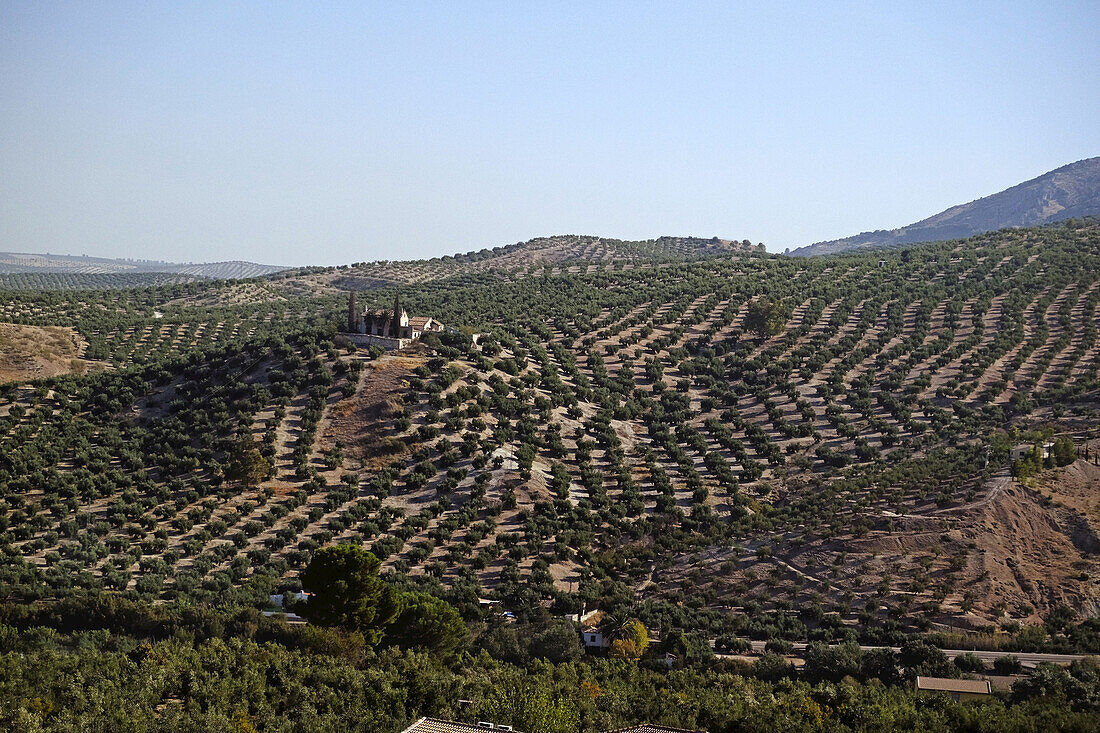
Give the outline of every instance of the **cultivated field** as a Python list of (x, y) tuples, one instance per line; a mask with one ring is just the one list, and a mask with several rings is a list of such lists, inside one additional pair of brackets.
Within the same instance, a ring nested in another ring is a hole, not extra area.
[[(212, 263), (172, 263), (159, 261), (42, 254), (8, 253), (0, 252), (0, 274), (9, 275), (41, 276), (56, 275), (67, 276), (72, 279), (58, 278), (56, 282), (64, 283), (81, 282), (89, 283), (84, 287), (96, 287), (94, 278), (83, 279), (78, 276), (100, 276), (103, 283), (122, 283), (127, 282), (131, 285), (160, 284), (156, 281), (142, 280), (141, 276), (153, 276), (164, 278), (170, 275), (217, 279), (242, 278), (252, 278), (279, 272), (287, 268), (240, 261), (231, 261)], [(42, 277), (43, 282), (52, 283), (52, 278)], [(35, 282), (26, 278), (15, 282)], [(116, 276), (129, 276), (129, 280)]]
[[(72, 325), (111, 371), (8, 388), (0, 412), (0, 494), (4, 499), (5, 586), (10, 594), (34, 597), (100, 584), (150, 597), (210, 598), (262, 577), (288, 589), (319, 546), (334, 542), (361, 542), (383, 559), (387, 570), (521, 606), (543, 601), (563, 610), (623, 598), (662, 599), (747, 634), (886, 639), (895, 629), (996, 630), (1045, 614), (1058, 603), (1093, 609), (1099, 598), (1096, 471), (1087, 458), (1042, 472), (1030, 487), (1010, 476), (1011, 447), (1062, 435), (1096, 452), (1100, 233), (1094, 225), (1017, 230), (882, 255), (789, 259), (726, 243), (672, 258), (658, 239), (632, 261), (590, 238), (574, 238), (552, 258), (534, 245), (471, 262), (396, 263), (295, 275), (259, 287), (196, 282), (142, 290), (11, 296), (0, 303), (2, 316), (22, 323)], [(463, 329), (393, 356), (354, 351), (338, 338), (346, 278), (362, 278), (360, 299), (392, 302), (394, 281), (409, 308)]]

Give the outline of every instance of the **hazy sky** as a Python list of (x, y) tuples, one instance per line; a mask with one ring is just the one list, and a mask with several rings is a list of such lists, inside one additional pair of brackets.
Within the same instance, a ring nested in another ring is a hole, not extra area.
[(637, 239), (678, 233), (763, 241), (773, 251), (868, 230), (898, 226), (1100, 152), (1100, 3), (923, 2), (807, 3), (416, 2), (352, 3), (4, 2), (0, 2), (0, 249), (186, 261), (244, 259), (280, 264), (323, 264), (450, 254), (564, 232)]

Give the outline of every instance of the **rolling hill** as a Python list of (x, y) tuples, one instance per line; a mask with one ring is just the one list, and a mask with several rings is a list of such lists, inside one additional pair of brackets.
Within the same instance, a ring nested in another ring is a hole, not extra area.
[[(412, 314), (429, 314), (482, 338), (447, 334), (395, 355), (350, 349), (338, 334), (347, 294), (303, 289), (291, 278), (245, 294), (241, 284), (204, 281), (133, 290), (9, 295), (0, 300), (0, 318), (29, 326), (70, 326), (105, 370), (7, 386), (0, 393), (0, 495), (9, 502), (0, 580), (10, 597), (33, 599), (82, 588), (112, 588), (142, 598), (211, 600), (254, 579), (290, 591), (317, 548), (337, 541), (361, 544), (382, 558), (387, 576), (487, 596), (511, 608), (691, 604), (696, 622), (765, 639), (777, 623), (793, 635), (895, 642), (904, 629), (970, 630), (1035, 621), (1063, 603), (1082, 610), (1100, 608), (1096, 523), (1089, 504), (1050, 503), (1062, 484), (1056, 466), (1041, 474), (1046, 493), (1011, 480), (1009, 448), (1059, 435), (1096, 450), (1100, 228), (1075, 221), (1055, 227), (1009, 230), (884, 256), (789, 258), (740, 251), (687, 260), (639, 257), (630, 268), (612, 267), (593, 242), (576, 241), (577, 254), (543, 265), (524, 260), (515, 271), (468, 272), (363, 291), (362, 302), (387, 306), (397, 291)], [(260, 480), (243, 483), (232, 469), (242, 445), (254, 445), (268, 466)], [(762, 303), (771, 309), (770, 326), (756, 333), (753, 314)], [(1073, 467), (1086, 492), (1092, 468)]]
[(940, 213), (899, 229), (867, 232), (841, 239), (817, 243), (793, 250), (790, 255), (810, 256), (959, 238), (1010, 227), (1025, 227), (1100, 214), (1100, 157), (1094, 157), (1067, 165), (995, 194), (964, 204), (952, 207)]
[(0, 274), (13, 274), (132, 275), (182, 275), (218, 279), (258, 277), (282, 271), (288, 268), (242, 261), (230, 261), (211, 263), (174, 263), (150, 260), (118, 259), (66, 255), (0, 252)]
[[(723, 679), (734, 687), (699, 702), (710, 730), (819, 728), (819, 722), (713, 725), (715, 709), (746, 697), (746, 674), (760, 700), (807, 685), (786, 680), (879, 680), (890, 686), (831, 684), (821, 692), (873, 690), (879, 716), (884, 692), (920, 710), (910, 676), (959, 674), (941, 649), (1100, 653), (1100, 465), (1100, 339), (1100, 221), (1073, 221), (871, 254), (790, 259), (742, 247), (670, 240), (630, 244), (562, 237), (477, 258), (404, 263), (381, 278), (386, 263), (300, 271), (244, 282), (199, 279), (124, 289), (0, 292), (0, 339), (12, 353), (0, 389), (0, 645), (10, 680), (6, 709), (44, 709), (21, 691), (51, 673), (59, 690), (148, 690), (146, 717), (174, 730), (227, 728), (170, 724), (201, 685), (250, 684), (297, 711), (305, 694), (341, 705), (360, 691), (391, 687), (401, 700), (356, 702), (341, 718), (363, 722), (362, 710), (385, 710), (359, 729), (395, 733), (428, 709), (478, 721), (501, 674), (563, 678), (564, 693), (593, 705), (650, 681), (638, 700), (677, 681), (709, 695)], [(302, 574), (335, 546), (375, 554), (386, 586), (450, 619), (442, 630), (368, 646), (364, 634), (284, 621), (271, 597), (303, 589)], [(397, 294), (412, 315), (430, 315), (455, 328), (394, 352), (356, 348), (338, 332), (349, 302), (341, 277), (375, 278), (355, 296), (366, 306), (389, 306)], [(595, 608), (611, 634), (616, 619), (638, 619), (652, 650), (637, 665), (580, 647), (577, 613)], [(405, 694), (414, 686), (469, 703), (461, 710)], [(597, 685), (561, 671), (607, 669)], [(591, 731), (638, 720), (630, 709)], [(776, 654), (798, 653), (806, 665), (797, 671)], [(217, 688), (224, 701), (259, 695)], [(1093, 666), (1062, 672), (1095, 681)], [(1051, 446), (1049, 460), (1018, 451)], [(699, 716), (661, 719), (699, 727)], [(989, 730), (1031, 729), (999, 720)]]
[(588, 235), (555, 235), (502, 246), (424, 260), (363, 262), (344, 267), (326, 269), (309, 278), (314, 284), (331, 285), (341, 289), (361, 290), (396, 284), (424, 283), (458, 277), (492, 274), (509, 278), (629, 269), (645, 263), (680, 263), (706, 258), (740, 253), (763, 252), (763, 245), (754, 245), (748, 240), (729, 240), (716, 237), (664, 236), (653, 239), (634, 241)]

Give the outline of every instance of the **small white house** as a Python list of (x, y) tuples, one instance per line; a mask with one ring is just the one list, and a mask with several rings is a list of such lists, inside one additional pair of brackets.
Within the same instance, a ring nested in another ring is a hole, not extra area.
[[(269, 601), (271, 604), (280, 608), (285, 608), (284, 602), (286, 599), (284, 594), (269, 595)], [(294, 601), (303, 601), (307, 599), (309, 594), (302, 592), (292, 592), (288, 595), (292, 596)]]
[(598, 627), (592, 626), (587, 626), (581, 629), (582, 642), (589, 648), (603, 648), (608, 645), (603, 633)]
[[(1020, 444), (1013, 447), (1011, 454), (1013, 461), (1019, 460), (1030, 452), (1035, 445), (1029, 444)], [(1041, 457), (1044, 461), (1049, 458), (1054, 444), (1052, 441), (1046, 441), (1041, 444), (1037, 444), (1039, 448)]]
[[(285, 601), (290, 600), (283, 594), (269, 595), (269, 608), (262, 611), (262, 614), (269, 617), (276, 616), (284, 617), (287, 622), (291, 624), (302, 624), (306, 623), (305, 619), (297, 614), (286, 610)], [(296, 602), (304, 601), (308, 598), (309, 594), (302, 592), (294, 592), (286, 594)]]

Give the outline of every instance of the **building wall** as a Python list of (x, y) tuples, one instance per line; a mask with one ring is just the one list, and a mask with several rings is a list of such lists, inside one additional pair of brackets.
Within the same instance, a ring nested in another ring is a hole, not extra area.
[(589, 647), (597, 647), (601, 648), (605, 646), (604, 639), (602, 632), (583, 631), (582, 634), (582, 640), (585, 645)]
[(376, 345), (387, 350), (397, 350), (406, 347), (415, 339), (407, 338), (400, 339), (369, 334), (343, 333), (339, 334), (345, 337), (352, 343), (359, 347), (364, 347), (368, 348)]
[(956, 700), (965, 701), (971, 701), (986, 700), (990, 699), (990, 695), (982, 693), (975, 693), (959, 692), (955, 698)]

